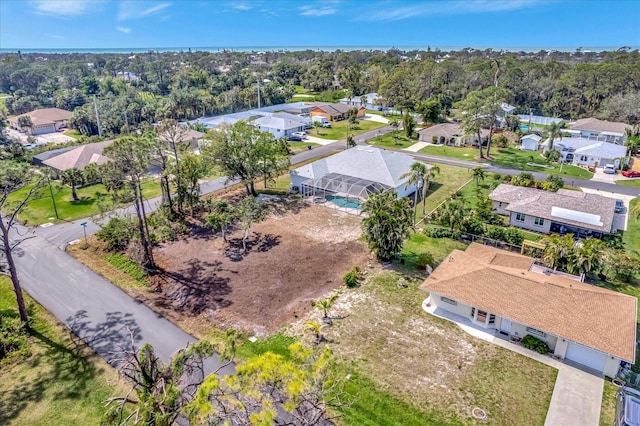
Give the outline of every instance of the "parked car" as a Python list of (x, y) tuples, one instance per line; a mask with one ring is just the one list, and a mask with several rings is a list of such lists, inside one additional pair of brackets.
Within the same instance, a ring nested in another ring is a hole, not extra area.
[(621, 173), (623, 177), (635, 178), (640, 177), (640, 171), (634, 170), (626, 170)]
[(638, 402), (640, 399), (640, 391), (629, 387), (621, 387), (616, 394), (616, 409), (615, 413), (614, 426), (629, 426), (638, 424), (637, 419), (640, 418), (640, 405)]
[(292, 136), (298, 136), (302, 138), (303, 139), (307, 139), (307, 135), (306, 132), (302, 131), (298, 132), (296, 132), (292, 133)]
[(603, 172), (606, 174), (616, 174), (616, 169), (614, 165), (612, 164), (605, 164)]
[(289, 141), (303, 141), (303, 139), (300, 135), (292, 134), (287, 137), (288, 142)]
[(615, 213), (622, 213), (624, 210), (624, 204), (622, 200), (617, 199), (615, 203), (615, 210), (614, 208)]

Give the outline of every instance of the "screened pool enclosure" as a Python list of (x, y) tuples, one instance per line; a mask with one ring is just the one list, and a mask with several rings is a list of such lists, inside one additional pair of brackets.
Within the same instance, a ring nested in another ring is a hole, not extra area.
[(363, 203), (371, 194), (390, 189), (390, 187), (381, 183), (361, 178), (335, 173), (329, 173), (318, 178), (312, 179), (308, 179), (302, 182), (300, 190), (304, 200), (316, 204), (323, 204), (329, 207), (353, 213), (359, 214)]

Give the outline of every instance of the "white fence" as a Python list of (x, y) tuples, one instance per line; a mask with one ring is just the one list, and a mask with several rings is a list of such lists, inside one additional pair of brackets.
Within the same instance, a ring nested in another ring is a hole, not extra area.
[(549, 125), (553, 123), (560, 123), (564, 119), (559, 118), (540, 116), (535, 115), (519, 114), (518, 116), (522, 122), (536, 124)]

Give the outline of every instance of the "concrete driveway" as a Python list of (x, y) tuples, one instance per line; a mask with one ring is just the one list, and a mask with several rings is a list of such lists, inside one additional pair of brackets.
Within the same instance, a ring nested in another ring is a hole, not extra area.
[(620, 174), (608, 174), (604, 173), (603, 168), (596, 168), (596, 170), (591, 180), (601, 182), (614, 183), (614, 181), (620, 178)]
[[(34, 136), (36, 145), (41, 145), (49, 143), (63, 143), (68, 142), (76, 140), (75, 139), (58, 132), (59, 133), (55, 133), (45, 134)], [(29, 135), (10, 128), (6, 130), (9, 137), (16, 139), (25, 144), (28, 143), (28, 139)]]

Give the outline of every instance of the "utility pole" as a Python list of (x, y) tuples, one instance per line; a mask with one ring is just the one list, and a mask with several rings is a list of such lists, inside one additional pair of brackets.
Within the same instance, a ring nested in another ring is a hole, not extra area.
[(261, 107), (260, 90), (260, 86), (259, 82), (260, 82), (258, 78), (257, 83), (257, 99), (258, 109), (262, 108)]
[(94, 107), (96, 118), (96, 119), (98, 130), (99, 137), (102, 137), (102, 131), (99, 116), (98, 110), (97, 106), (96, 95), (93, 95)]
[(58, 212), (54, 195), (52, 190), (49, 173), (47, 170), (47, 176), (48, 184), (52, 201), (56, 219), (59, 219), (59, 215)]

